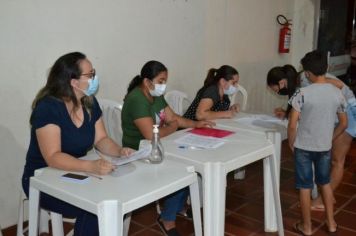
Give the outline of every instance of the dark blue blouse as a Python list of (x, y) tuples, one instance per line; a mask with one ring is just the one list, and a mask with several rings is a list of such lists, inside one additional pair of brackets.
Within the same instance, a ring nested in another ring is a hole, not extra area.
[(24, 177), (28, 177), (33, 175), (34, 170), (47, 166), (47, 165), (40, 151), (36, 134), (36, 129), (46, 126), (48, 124), (53, 124), (59, 126), (61, 138), (61, 151), (78, 158), (83, 156), (94, 146), (95, 132), (95, 123), (101, 116), (102, 112), (96, 99), (94, 99), (91, 115), (83, 108), (84, 116), (83, 124), (79, 128), (75, 126), (71, 119), (64, 102), (61, 100), (51, 97), (47, 97), (39, 101), (32, 114), (31, 138), (29, 148), (27, 153)]

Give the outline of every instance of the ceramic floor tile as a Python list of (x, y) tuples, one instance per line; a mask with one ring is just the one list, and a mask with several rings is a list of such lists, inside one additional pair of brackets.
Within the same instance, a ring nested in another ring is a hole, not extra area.
[[(334, 195), (336, 202), (334, 206), (334, 211), (338, 210), (339, 209), (342, 207), (344, 207), (345, 203), (349, 201), (350, 199), (350, 197), (346, 197), (343, 195), (341, 195), (337, 193), (334, 194)], [(355, 194), (356, 196), (356, 191)]]
[(335, 193), (349, 197), (350, 197), (356, 194), (356, 185), (353, 185), (341, 183), (337, 189), (336, 189)]
[(346, 228), (356, 231), (356, 223), (355, 225), (356, 219), (356, 212), (352, 213), (348, 212), (341, 210), (343, 211), (338, 212), (335, 216), (335, 220), (337, 223), (339, 225)]
[(156, 211), (155, 203), (151, 203), (153, 204), (148, 205), (137, 210), (133, 212), (132, 217), (132, 221), (136, 222), (137, 224), (145, 226), (149, 226), (155, 223), (158, 216), (157, 212)]
[(281, 184), (288, 180), (292, 179), (293, 178), (294, 180), (294, 171), (293, 171), (286, 169), (282, 168), (280, 172), (280, 178)]
[(236, 195), (229, 193), (227, 193), (226, 198), (226, 209), (231, 210), (229, 211), (234, 211), (241, 207), (249, 201), (245, 198), (240, 197)]
[(147, 228), (148, 229), (145, 229), (134, 234), (131, 235), (133, 236), (163, 236), (164, 234), (160, 232)]
[(225, 232), (226, 232), (232, 235), (240, 235), (238, 236), (250, 235), (262, 229), (263, 229), (263, 223), (259, 222), (249, 219), (242, 217), (236, 214), (231, 214), (225, 218)]
[(263, 205), (259, 204), (255, 202), (249, 202), (242, 207), (236, 211), (235, 211), (238, 215), (246, 217), (262, 222), (264, 221), (264, 209)]
[[(345, 236), (354, 236), (356, 235), (356, 231), (355, 231), (341, 227), (339, 227), (337, 233), (332, 235)], [(331, 235), (327, 230), (326, 226), (324, 225), (314, 233), (313, 236), (327, 236)]]
[(251, 185), (245, 182), (243, 182), (241, 183), (236, 185), (230, 188), (229, 191), (231, 193), (237, 195), (241, 197), (250, 198), (255, 192), (255, 194), (259, 192), (263, 191), (262, 187), (260, 187), (254, 188), (256, 187), (251, 188)]
[(190, 235), (194, 233), (194, 227), (193, 222), (192, 220), (188, 220), (178, 217), (176, 223), (178, 232), (183, 236), (184, 235)]
[(355, 197), (348, 203), (347, 204), (344, 208), (346, 210), (350, 212), (352, 212), (356, 214), (356, 195), (355, 193)]
[(295, 167), (294, 166), (294, 161), (290, 160), (285, 160), (287, 161), (283, 161), (281, 164), (281, 168), (283, 169), (287, 169), (293, 171), (294, 171)]
[(132, 235), (144, 229), (144, 227), (138, 224), (132, 220), (131, 219), (129, 230), (129, 235)]
[[(278, 236), (278, 232), (273, 233), (269, 232), (264, 232), (264, 230), (262, 230), (258, 232), (257, 233), (252, 235), (253, 236)], [(285, 230), (284, 233), (285, 236), (295, 236), (298, 234)]]
[(352, 185), (356, 185), (356, 172), (352, 172), (347, 170), (344, 173), (343, 180), (342, 178), (342, 183), (350, 184)]
[(282, 184), (281, 184), (280, 188), (280, 192), (294, 196), (298, 196), (298, 192), (296, 188), (295, 187), (295, 183), (294, 178), (292, 178), (286, 181)]
[(282, 210), (286, 210), (290, 208), (296, 204), (299, 200), (297, 194), (296, 196), (288, 195), (290, 194), (280, 193), (281, 202), (282, 208)]

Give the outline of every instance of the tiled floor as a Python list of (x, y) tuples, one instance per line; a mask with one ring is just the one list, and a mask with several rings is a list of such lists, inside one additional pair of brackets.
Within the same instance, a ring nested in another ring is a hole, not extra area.
[[(264, 233), (263, 194), (263, 176), (262, 163), (261, 161), (248, 166), (246, 172), (246, 178), (243, 180), (233, 180), (231, 173), (228, 177), (227, 196), (226, 203), (225, 236), (237, 235), (242, 236), (278, 235), (275, 233)], [(335, 218), (339, 226), (338, 235), (345, 236), (356, 235), (356, 142), (354, 141), (345, 165), (345, 172), (342, 184), (335, 192), (336, 202)], [(297, 192), (294, 188), (294, 167), (291, 153), (287, 147), (286, 143), (283, 143), (282, 152), (281, 175), (281, 196), (284, 226), (286, 236), (293, 235), (297, 235), (293, 229), (293, 224), (300, 219), (300, 211), (298, 208), (298, 197)], [(156, 222), (157, 214), (155, 210), (155, 205), (152, 204), (134, 212), (130, 228), (129, 236), (156, 236), (163, 235), (160, 230)], [(324, 212), (312, 212), (314, 235), (319, 236), (328, 235), (324, 221)], [(177, 228), (182, 236), (189, 236), (193, 235), (193, 226), (192, 222), (178, 217), (177, 224)], [(5, 233), (5, 236), (16, 234)], [(66, 231), (71, 226), (66, 225)]]
[[(225, 233), (226, 236), (235, 235), (243, 236), (252, 235), (256, 236), (261, 235), (278, 235), (275, 233), (264, 233), (263, 194), (263, 177), (262, 162), (260, 161), (248, 166), (245, 180), (234, 180), (231, 174), (228, 175), (228, 180), (226, 204)], [(341, 186), (336, 190), (335, 195), (337, 201), (335, 215), (336, 220), (339, 225), (339, 231), (338, 235), (346, 236), (356, 235), (356, 167), (356, 142), (354, 142), (353, 147), (348, 158), (348, 162), (344, 165), (346, 169)], [(294, 187), (294, 166), (292, 156), (285, 142), (283, 145), (282, 152), (281, 175), (281, 194), (282, 208), (284, 219), (285, 235), (297, 235), (293, 229), (293, 224), (300, 219), (300, 211), (298, 207), (298, 197), (297, 192)], [(130, 236), (146, 236), (163, 235), (160, 231), (155, 221), (157, 217), (154, 204), (139, 210), (134, 213), (132, 223), (130, 229)], [(314, 231), (316, 236), (328, 235), (325, 226), (323, 212), (313, 212), (312, 214)], [(184, 236), (194, 235), (192, 222), (178, 217), (177, 226), (178, 231)], [(351, 166), (352, 160), (354, 164)]]

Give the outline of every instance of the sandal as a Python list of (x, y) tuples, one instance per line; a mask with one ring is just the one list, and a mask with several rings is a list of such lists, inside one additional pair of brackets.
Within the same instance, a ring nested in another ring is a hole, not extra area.
[(167, 231), (162, 221), (161, 220), (160, 215), (157, 220), (158, 225), (163, 233), (164, 233), (165, 236), (180, 236), (180, 235), (176, 229), (177, 228), (173, 228), (168, 230)]
[(188, 220), (193, 220), (193, 217), (192, 210), (193, 209), (189, 208), (184, 212), (181, 212), (177, 213), (177, 216), (184, 218)]
[(313, 211), (325, 211), (325, 206), (323, 205), (315, 205), (313, 206), (312, 204), (311, 209)]
[(330, 231), (327, 225), (326, 224), (329, 235), (336, 235), (336, 234), (338, 230), (338, 226), (337, 224), (334, 231)]
[(300, 229), (301, 222), (297, 222), (294, 224), (294, 228), (295, 232), (296, 232), (301, 235), (304, 236), (310, 236), (306, 234), (305, 234), (301, 228)]

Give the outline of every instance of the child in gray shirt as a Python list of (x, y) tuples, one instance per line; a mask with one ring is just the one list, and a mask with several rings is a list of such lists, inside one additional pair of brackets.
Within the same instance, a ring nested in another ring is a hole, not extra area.
[[(338, 88), (326, 82), (327, 59), (326, 54), (317, 51), (313, 51), (306, 54), (301, 61), (306, 76), (312, 84), (296, 91), (289, 101), (292, 108), (290, 115), (288, 127), (288, 138), (290, 147), (294, 151), (295, 163), (296, 188), (300, 190), (300, 203), (302, 214), (302, 221), (295, 224), (295, 230), (299, 233), (305, 235), (311, 235), (312, 231), (310, 207), (311, 205), (310, 193), (313, 186), (313, 171), (312, 166), (314, 163), (315, 171), (315, 182), (321, 187), (326, 213), (326, 222), (330, 232), (334, 232), (338, 229), (333, 214), (333, 193), (330, 184), (330, 173), (331, 159), (330, 151), (332, 144), (332, 140), (339, 136), (347, 128), (346, 103), (344, 96)], [(338, 125), (334, 128), (336, 117), (338, 117), (339, 121)]]

